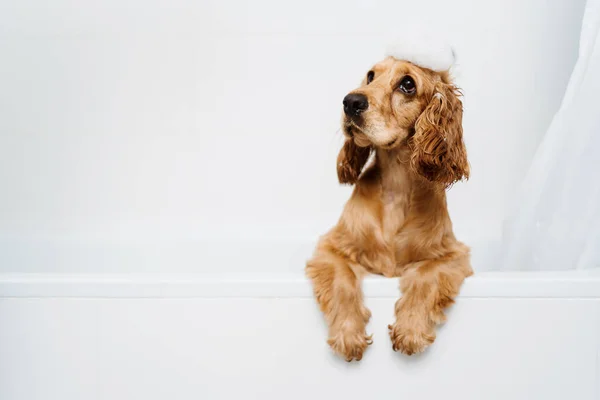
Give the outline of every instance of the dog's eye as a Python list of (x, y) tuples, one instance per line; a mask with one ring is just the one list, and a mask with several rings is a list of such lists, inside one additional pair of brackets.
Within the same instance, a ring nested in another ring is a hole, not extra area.
[(373, 81), (375, 73), (373, 72), (375, 71), (369, 71), (367, 75), (366, 81), (367, 85)]
[(416, 86), (414, 80), (409, 76), (405, 76), (401, 81), (399, 85), (399, 89), (404, 93), (409, 94), (414, 94), (416, 90)]

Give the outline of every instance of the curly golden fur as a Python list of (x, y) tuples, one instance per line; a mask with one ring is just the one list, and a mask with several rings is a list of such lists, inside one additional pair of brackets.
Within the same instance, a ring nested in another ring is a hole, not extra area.
[[(396, 302), (395, 311), (396, 320), (389, 328), (393, 349), (409, 355), (421, 352), (436, 339), (435, 326), (445, 320), (444, 309), (451, 304), (465, 278), (471, 274), (469, 248), (455, 238), (447, 209), (445, 189), (455, 182), (469, 176), (469, 168), (462, 136), (462, 105), (459, 91), (452, 82), (447, 72), (436, 72), (390, 57), (375, 65), (360, 86), (352, 94), (362, 95), (368, 102), (368, 107), (358, 113), (347, 112), (342, 125), (346, 139), (337, 161), (339, 183), (356, 185), (337, 225), (320, 239), (312, 259), (307, 262), (306, 275), (312, 280), (315, 296), (329, 326), (329, 346), (347, 360), (360, 360), (371, 339), (365, 330), (371, 314), (362, 302), (361, 279), (369, 273), (401, 278), (402, 297)], [(405, 77), (410, 77), (414, 83), (414, 93), (407, 93), (398, 89)], [(365, 168), (371, 152), (375, 155), (371, 164)]]

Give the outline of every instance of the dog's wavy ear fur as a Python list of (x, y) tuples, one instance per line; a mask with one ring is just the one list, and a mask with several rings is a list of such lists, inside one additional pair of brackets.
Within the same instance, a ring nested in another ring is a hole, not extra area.
[(371, 147), (360, 147), (355, 144), (353, 139), (347, 138), (337, 158), (337, 169), (338, 179), (341, 184), (354, 184), (358, 179), (364, 166), (368, 159), (371, 151)]
[(469, 178), (469, 167), (465, 145), (463, 140), (462, 119), (463, 110), (462, 103), (459, 98), (461, 94), (458, 88), (451, 83), (440, 82), (435, 85), (435, 92), (430, 102), (415, 123), (415, 132), (409, 143), (412, 149), (411, 166), (415, 171), (430, 181), (440, 183), (447, 187), (460, 180)]

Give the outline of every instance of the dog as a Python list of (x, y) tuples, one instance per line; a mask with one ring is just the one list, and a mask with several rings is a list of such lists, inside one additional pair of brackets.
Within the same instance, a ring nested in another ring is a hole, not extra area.
[(337, 224), (319, 240), (315, 252), (306, 265), (306, 273), (313, 286), (314, 294), (328, 325), (328, 345), (347, 361), (360, 360), (373, 338), (365, 332), (371, 313), (363, 303), (361, 280), (368, 274), (378, 274), (388, 277), (399, 277), (402, 296), (395, 304), (395, 322), (388, 326), (393, 349), (408, 355), (423, 352), (436, 338), (435, 326), (445, 321), (444, 309), (453, 303), (465, 278), (473, 274), (470, 264), (470, 249), (455, 238), (447, 207), (446, 190), (454, 183), (469, 177), (469, 166), (463, 137), (461, 92), (452, 81), (449, 70), (434, 70), (404, 59), (388, 56), (369, 70), (359, 87), (348, 94), (343, 101), (343, 130), (345, 141), (337, 159), (337, 175), (340, 183), (354, 185), (353, 192)]

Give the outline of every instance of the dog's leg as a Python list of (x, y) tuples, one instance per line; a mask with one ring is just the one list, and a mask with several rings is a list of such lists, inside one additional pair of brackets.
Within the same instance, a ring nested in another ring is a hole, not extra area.
[(421, 262), (409, 266), (402, 276), (400, 285), (403, 296), (396, 302), (395, 309), (396, 320), (394, 324), (389, 326), (391, 338), (394, 350), (410, 355), (421, 352), (436, 339), (435, 326), (445, 321), (444, 309), (453, 303), (465, 278), (472, 274), (468, 254), (459, 254)]
[(353, 270), (344, 258), (326, 251), (320, 251), (308, 263), (306, 269), (307, 276), (312, 280), (315, 296), (329, 326), (329, 336), (328, 343), (334, 351), (349, 361), (361, 359), (367, 345), (371, 344), (371, 337), (367, 335), (365, 329), (371, 315), (370, 311), (363, 305), (363, 297), (360, 285), (360, 271)]

